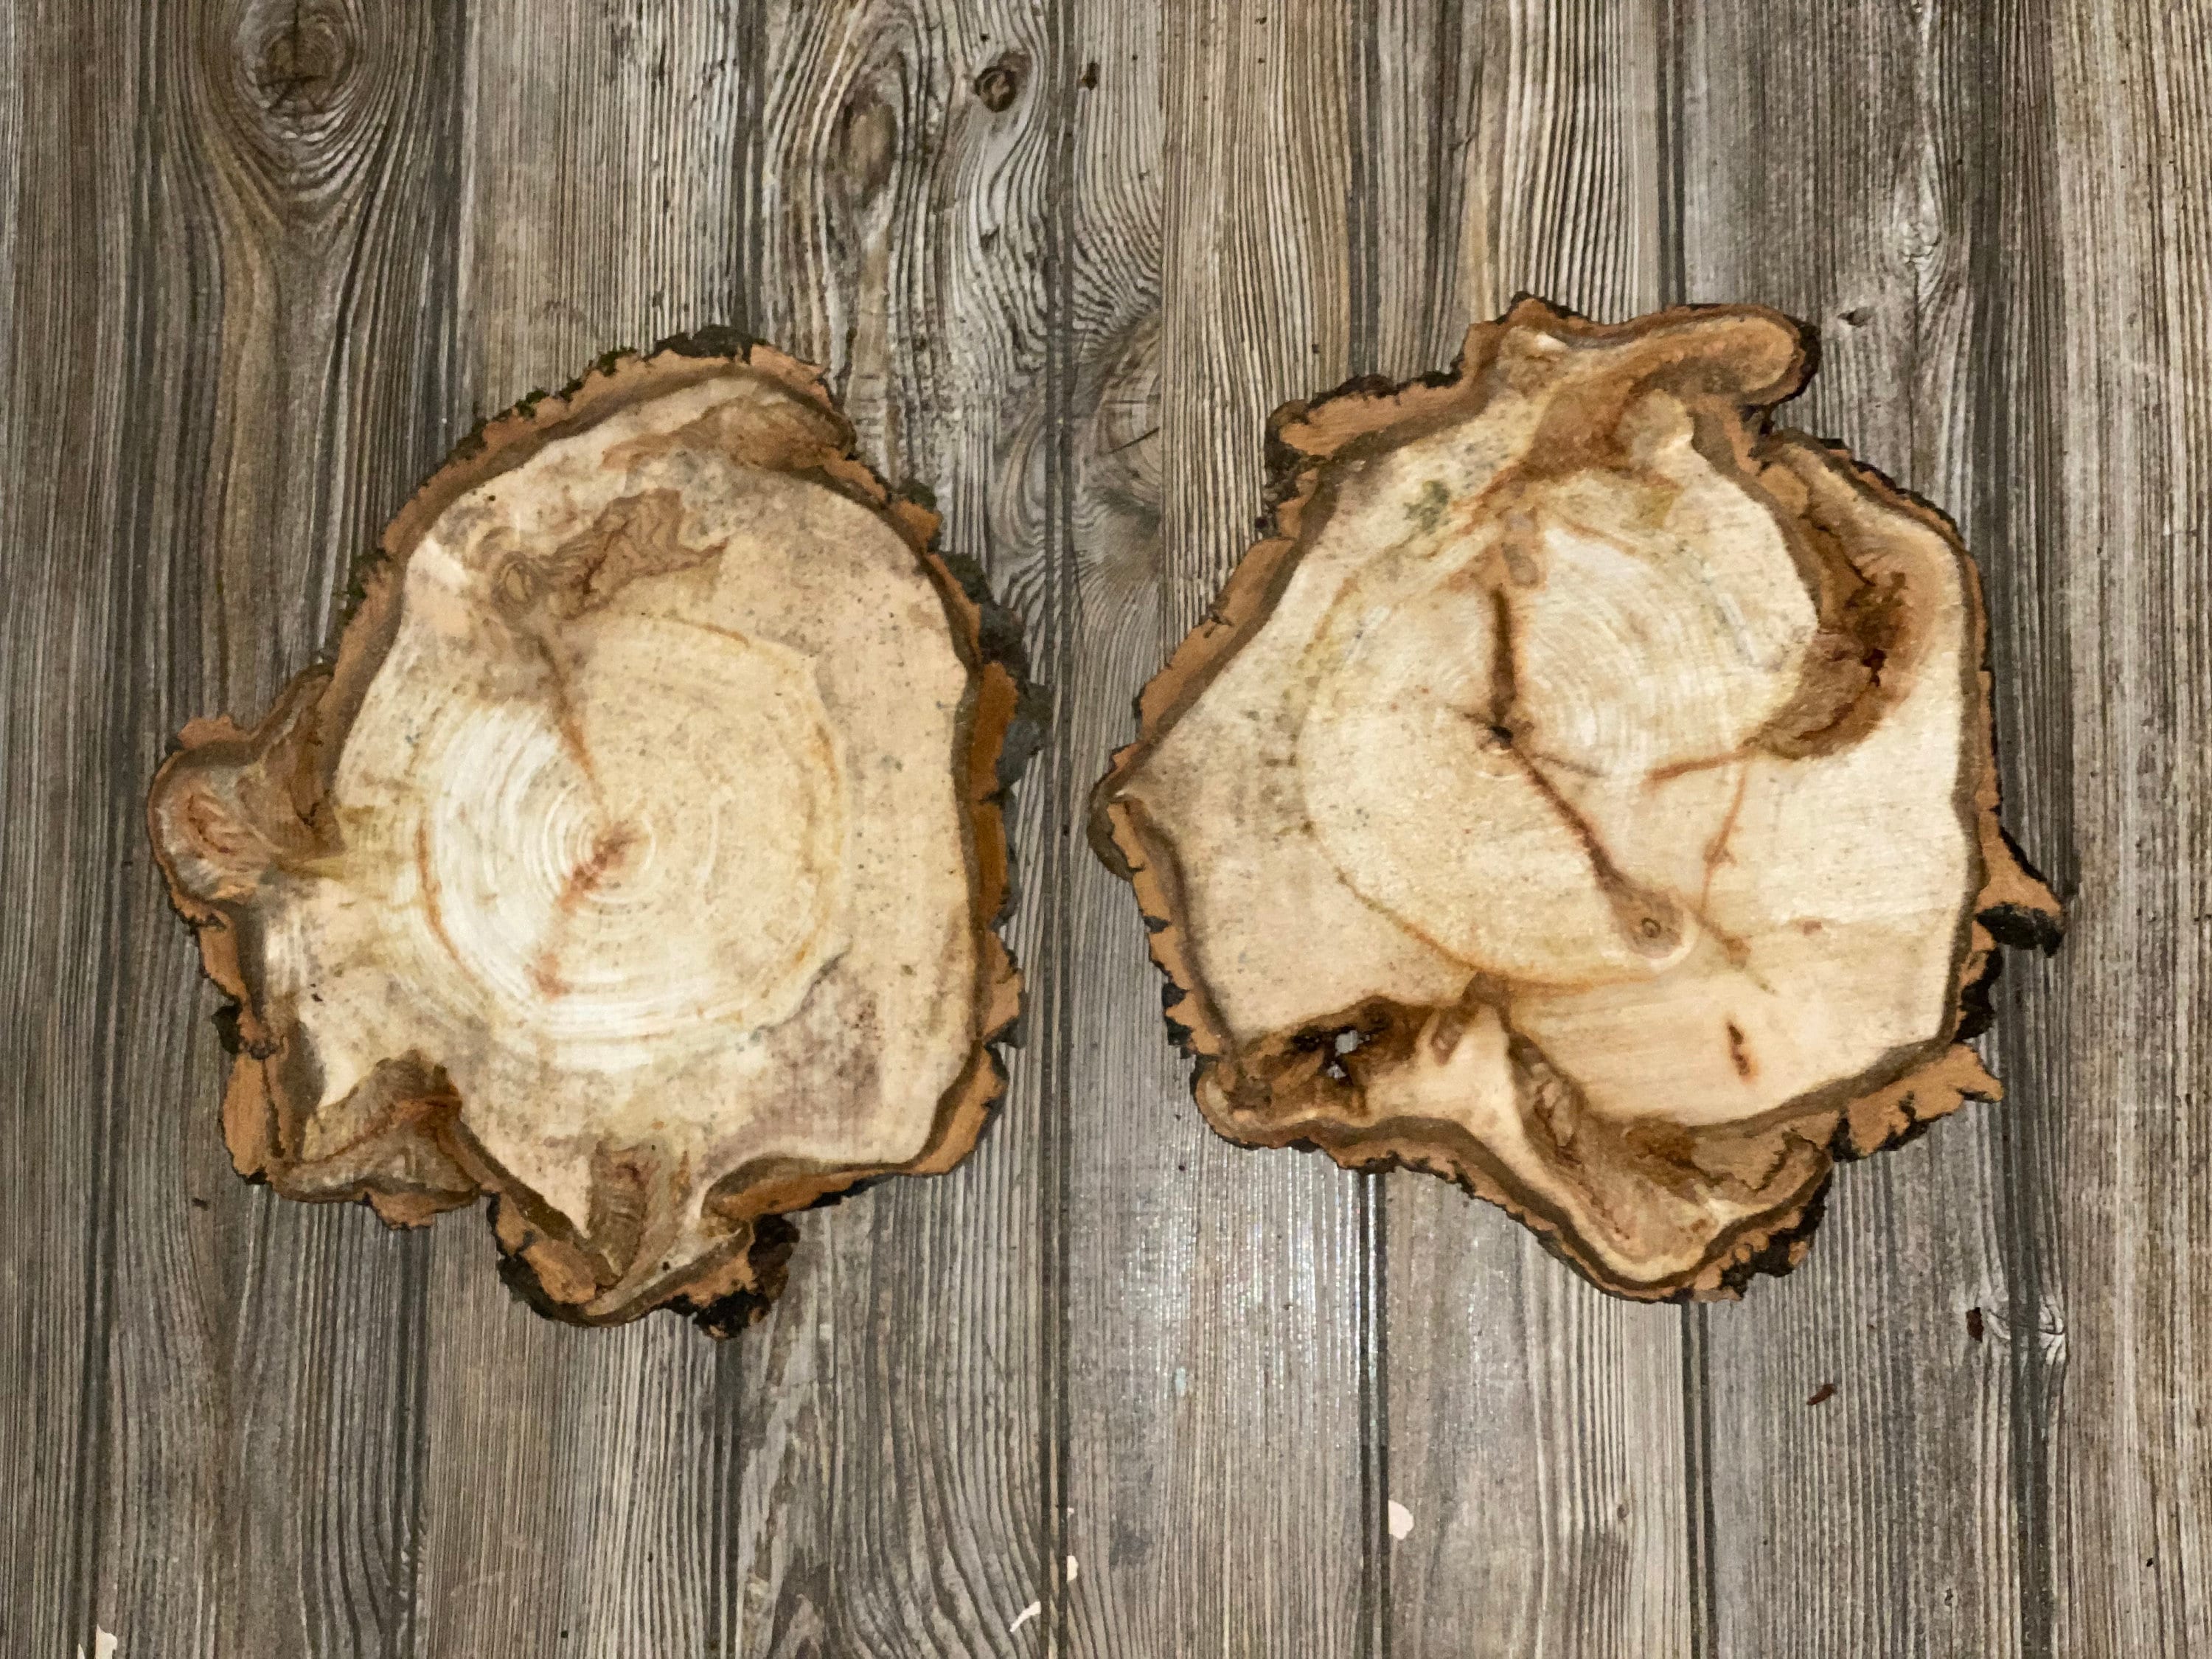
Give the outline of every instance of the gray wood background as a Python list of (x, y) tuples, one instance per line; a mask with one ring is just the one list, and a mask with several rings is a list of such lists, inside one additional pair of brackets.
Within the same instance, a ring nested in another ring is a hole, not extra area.
[[(2212, 1653), (2212, 9), (2185, 0), (17, 0), (0, 12), (0, 920), (1, 1651), (34, 1659), (191, 1656), (2179, 1656)], [(1989, 581), (2009, 821), (2073, 909), (2067, 949), (2008, 966), (1991, 1054), (2013, 1097), (1840, 1176), (1810, 1264), (1736, 1306), (1630, 1308), (1587, 1290), (1504, 1219), (1428, 1178), (1354, 1178), (1312, 1157), (1235, 1152), (1203, 1130), (1164, 1036), (1133, 905), (1082, 848), (1079, 808), (1143, 680), (1199, 614), (1254, 526), (1270, 406), (1358, 374), (1423, 371), (1524, 287), (1608, 319), (1685, 298), (1762, 300), (1820, 324), (1826, 368), (1794, 414), (1960, 516)], [(1058, 720), (1018, 798), (1019, 948), (1034, 994), (1005, 1112), (963, 1169), (807, 1217), (788, 1295), (765, 1324), (722, 1346), (670, 1317), (593, 1334), (543, 1323), (507, 1299), (480, 1220), (392, 1234), (364, 1210), (293, 1206), (234, 1179), (218, 1144), (216, 1002), (148, 865), (138, 801), (170, 732), (197, 712), (253, 712), (331, 635), (351, 559), (472, 421), (622, 345), (722, 321), (826, 364), (878, 466), (924, 481), (1025, 623)]]

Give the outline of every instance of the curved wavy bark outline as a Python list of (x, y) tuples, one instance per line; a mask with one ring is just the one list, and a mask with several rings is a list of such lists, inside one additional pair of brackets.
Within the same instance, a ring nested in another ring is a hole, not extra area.
[(238, 1170), (296, 1199), (364, 1199), (392, 1224), (418, 1224), (488, 1192), (512, 1279), (544, 1312), (578, 1322), (612, 1322), (672, 1303), (726, 1334), (780, 1287), (794, 1232), (782, 1217), (876, 1175), (943, 1171), (969, 1151), (1004, 1079), (991, 1046), (1016, 1017), (1019, 978), (995, 930), (1008, 895), (1000, 766), (1025, 690), (1010, 624), (934, 550), (935, 514), (891, 494), (862, 463), (816, 371), (765, 346), (705, 339), (606, 360), (562, 394), (523, 404), (465, 443), (391, 526), (331, 664), (300, 675), (257, 727), (195, 720), (152, 787), (149, 825), (176, 906), (198, 930), (206, 971), (237, 1003), (238, 1051), (222, 1109)]
[(1949, 520), (1838, 448), (1767, 423), (1812, 372), (1812, 339), (1797, 324), (1756, 307), (1686, 307), (1605, 327), (1530, 299), (1472, 331), (1453, 373), (1401, 386), (1368, 380), (1274, 416), (1273, 532), (1245, 554), (1210, 613), (1139, 698), (1140, 734), (1094, 792), (1093, 842), (1135, 886), (1203, 1113), (1223, 1135), (1253, 1146), (1315, 1145), (1351, 1168), (1399, 1164), (1441, 1174), (1510, 1211), (1600, 1287), (1633, 1298), (1724, 1296), (1801, 1260), (1835, 1159), (1872, 1152), (1998, 1086), (1972, 1052), (1999, 941), (2057, 945), (2059, 908), (2000, 830), (1982, 604), (1975, 568)]

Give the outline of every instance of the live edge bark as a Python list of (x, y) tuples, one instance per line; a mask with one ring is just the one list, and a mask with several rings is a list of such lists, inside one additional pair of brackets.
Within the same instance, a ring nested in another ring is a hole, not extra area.
[(1530, 300), (1472, 332), (1454, 372), (1404, 386), (1362, 381), (1273, 418), (1273, 532), (1244, 556), (1211, 612), (1139, 699), (1139, 732), (1094, 793), (1093, 843), (1135, 886), (1203, 1113), (1224, 1136), (1252, 1146), (1315, 1145), (1349, 1168), (1402, 1164), (1441, 1174), (1512, 1212), (1598, 1285), (1632, 1298), (1719, 1297), (1802, 1260), (1835, 1159), (1872, 1152), (1998, 1086), (1972, 1052), (1999, 941), (2057, 945), (2059, 908), (2000, 829), (1984, 615), (1977, 573), (1948, 519), (1838, 448), (1767, 422), (1812, 371), (1812, 340), (1798, 325), (1757, 307), (1683, 307), (1607, 328)]
[[(1531, 301), (1473, 331), (1455, 373), (1400, 387), (1364, 383), (1276, 416), (1276, 522), (1139, 703), (1141, 732), (1096, 791), (1094, 840), (1136, 886), (1207, 1119), (1231, 1139), (1433, 1170), (1508, 1208), (1604, 1289), (1636, 1297), (1716, 1297), (1801, 1260), (1834, 1159), (1872, 1152), (1998, 1086), (1969, 1048), (1999, 939), (2056, 943), (2058, 908), (2000, 829), (1980, 586), (1950, 522), (1840, 451), (1766, 422), (1811, 370), (1803, 331), (1755, 307), (1683, 308), (1607, 329)], [(877, 1174), (940, 1172), (966, 1154), (1002, 1084), (991, 1047), (1018, 1011), (1018, 977), (994, 929), (1007, 896), (1000, 769), (1023, 690), (972, 598), (930, 549), (936, 520), (869, 473), (812, 370), (760, 347), (622, 359), (490, 424), (392, 526), (331, 665), (301, 675), (257, 728), (197, 720), (156, 779), (148, 811), (161, 866), (239, 1023), (223, 1127), (239, 1170), (300, 1199), (364, 1199), (399, 1224), (493, 1194), (495, 1232), (532, 1301), (561, 1318), (605, 1323), (673, 1302), (726, 1330), (777, 1289), (792, 1235), (782, 1217)]]
[(993, 1048), (1018, 1011), (1018, 975), (995, 930), (1008, 896), (1001, 764), (1026, 694), (1011, 628), (933, 551), (936, 515), (887, 489), (861, 461), (816, 371), (767, 347), (706, 339), (607, 360), (562, 394), (522, 404), (465, 444), (390, 526), (331, 664), (301, 674), (257, 727), (196, 720), (156, 778), (148, 805), (153, 841), (178, 909), (198, 929), (206, 972), (236, 1002), (237, 1050), (222, 1116), (237, 1169), (295, 1199), (368, 1200), (388, 1223), (415, 1225), (487, 1193), (512, 1281), (547, 1314), (606, 1323), (671, 1304), (726, 1334), (778, 1291), (794, 1233), (783, 1217), (877, 1175), (940, 1173), (969, 1152), (1004, 1081)]

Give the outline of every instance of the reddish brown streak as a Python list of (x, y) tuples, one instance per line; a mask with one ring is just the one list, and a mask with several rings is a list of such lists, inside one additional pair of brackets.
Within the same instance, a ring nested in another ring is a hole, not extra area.
[(596, 799), (599, 786), (568, 682), (567, 674), (552, 639), (534, 631), (526, 631), (522, 637), (537, 649), (549, 676), (549, 696), (561, 741), (582, 774), (586, 786)]
[(570, 872), (557, 902), (562, 911), (571, 912), (584, 896), (596, 890), (605, 878), (610, 869), (636, 840), (635, 829), (624, 824), (597, 840), (590, 855)]
[(1751, 748), (1740, 746), (1722, 754), (1671, 763), (1651, 770), (1646, 776), (1646, 787), (1672, 781), (1682, 776), (1748, 759), (1754, 751)]
[(532, 959), (530, 972), (532, 986), (548, 1000), (556, 1000), (567, 994), (568, 986), (557, 971), (557, 949), (550, 941)]
[(1491, 591), (1495, 643), (1492, 658), (1489, 725), (1510, 741), (1513, 732), (1511, 718), (1517, 695), (1518, 671), (1510, 600), (1503, 587), (1493, 586)]
[(1757, 1067), (1747, 1048), (1744, 1034), (1732, 1020), (1725, 1024), (1731, 1060), (1739, 1078), (1747, 1083), (1755, 1076)]
[(1700, 894), (1699, 905), (1701, 910), (1710, 903), (1711, 885), (1718, 866), (1724, 859), (1729, 859), (1727, 845), (1737, 822), (1747, 793), (1749, 774), (1747, 769), (1740, 773), (1729, 805), (1717, 830), (1707, 845), (1704, 854), (1705, 878)]
[(1636, 933), (1644, 942), (1671, 941), (1674, 930), (1665, 902), (1628, 880), (1613, 863), (1592, 828), (1518, 743), (1513, 706), (1517, 697), (1517, 654), (1510, 600), (1502, 586), (1491, 587), (1494, 644), (1489, 708), (1468, 718), (1484, 726), (1491, 741), (1510, 756), (1581, 846), (1600, 885), (1621, 915), (1624, 927), (1633, 922)]
[(557, 912), (532, 962), (530, 971), (532, 985), (549, 1000), (566, 995), (569, 988), (556, 969), (565, 919), (572, 915), (584, 896), (595, 890), (605, 880), (610, 870), (636, 839), (636, 830), (625, 823), (596, 840), (591, 854), (569, 872), (556, 901)]
[(441, 911), (442, 896), (441, 884), (433, 869), (429, 849), (428, 821), (418, 821), (416, 834), (416, 862), (422, 890), (425, 914), (434, 933), (448, 954), (459, 962), (460, 957), (443, 924)]

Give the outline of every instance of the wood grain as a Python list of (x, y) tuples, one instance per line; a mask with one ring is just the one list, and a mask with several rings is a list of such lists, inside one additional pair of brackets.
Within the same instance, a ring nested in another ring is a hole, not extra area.
[(173, 956), (177, 933), (137, 844), (130, 775), (155, 759), (185, 714), (224, 707), (251, 714), (323, 641), (352, 558), (437, 448), (448, 334), (418, 319), (450, 312), (451, 265), (434, 256), (450, 216), (450, 133), (459, 85), (428, 67), (451, 47), (434, 13), (373, 6), (349, 10), (243, 6), (152, 8), (88, 21), (100, 44), (75, 43), (100, 63), (114, 50), (160, 72), (82, 85), (82, 165), (128, 137), (130, 185), (81, 175), (93, 262), (127, 284), (119, 357), (57, 334), (40, 347), (49, 385), (60, 362), (114, 385), (118, 401), (92, 400), (90, 428), (45, 439), (78, 453), (113, 516), (61, 532), (49, 545), (78, 570), (45, 592), (70, 605), (23, 660), (65, 696), (70, 672), (45, 653), (61, 644), (100, 702), (47, 749), (49, 763), (78, 776), (70, 817), (107, 842), (100, 858), (49, 851), (100, 896), (98, 941), (55, 940), (98, 978), (83, 988), (82, 1082), (42, 1088), (38, 1115), (101, 1137), (79, 1205), (101, 1221), (86, 1274), (72, 1629), (155, 1630), (167, 1652), (382, 1650), (406, 1620), (414, 1439), (404, 1425), (419, 1357), (420, 1255), (362, 1215), (304, 1212), (240, 1186), (212, 1141), (213, 998)]
[[(254, 712), (333, 636), (352, 565), (459, 428), (451, 415), (458, 15), (416, 7), (242, 4), (145, 11), (149, 60), (161, 64), (143, 140), (162, 158), (146, 231), (165, 389), (143, 403), (186, 417), (149, 422), (149, 447), (180, 440), (149, 515), (168, 575), (145, 621), (168, 663), (159, 733), (210, 708)], [(117, 1214), (148, 1223), (119, 1229), (111, 1342), (109, 1477), (96, 1607), (111, 1610), (116, 1630), (169, 1630), (189, 1608), (200, 1651), (305, 1647), (323, 1653), (380, 1652), (404, 1638), (412, 1612), (424, 1250), (356, 1211), (306, 1211), (240, 1186), (214, 1146), (204, 1079), (219, 1068), (204, 1018), (188, 1047), (164, 1041), (182, 1001), (173, 985), (173, 918), (158, 915), (146, 943), (148, 996), (127, 999), (136, 1031), (125, 1037)]]
[(2212, 491), (2204, 472), (2212, 402), (2212, 23), (2200, 9), (2138, 3), (2066, 5), (2051, 27), (2027, 33), (2015, 61), (2047, 64), (2051, 145), (2046, 199), (2057, 276), (2024, 362), (2054, 376), (2039, 483), (2056, 479), (2056, 532), (2038, 595), (2062, 601), (2070, 672), (2066, 714), (2024, 732), (2027, 768), (2045, 763), (2036, 737), (2065, 732), (2076, 881), (2073, 937), (2039, 1010), (2049, 1035), (2030, 1050), (2044, 1086), (2027, 1133), (2037, 1303), (2014, 1314), (2009, 1337), (2032, 1364), (2030, 1396), (2052, 1401), (2044, 1454), (2028, 1473), (2048, 1492), (2049, 1601), (2032, 1604), (2037, 1654), (2184, 1654), (2212, 1644), (2212, 1453), (2206, 1431), (2204, 1355), (2212, 1348), (2206, 1113), (2212, 1064), (2212, 670), (2205, 598), (2212, 572)]
[[(1163, 113), (1159, 78), (1160, 20), (1145, 9), (1086, 0), (1068, 15), (1060, 50), (1079, 88), (1057, 179), (1052, 287), (1066, 341), (1054, 362), (1051, 398), (1036, 404), (1022, 489), (1004, 500), (1034, 504), (1031, 520), (1008, 520), (999, 533), (1051, 556), (1018, 564), (1013, 592), (1037, 632), (1054, 640), (1054, 726), (1032, 793), (1050, 792), (1050, 838), (1039, 843), (1055, 877), (1044, 920), (1053, 973), (1047, 1073), (1048, 1212), (1058, 1212), (1048, 1286), (1057, 1396), (1044, 1402), (1054, 1470), (1058, 1581), (1042, 1597), (1049, 1626), (1032, 1651), (1091, 1655), (1174, 1650), (1176, 1613), (1160, 1607), (1159, 1576), (1181, 1540), (1164, 1544), (1163, 1505), (1176, 1479), (1172, 1445), (1128, 1426), (1132, 1415), (1154, 1419), (1175, 1394), (1177, 1373), (1151, 1316), (1134, 1322), (1138, 1340), (1103, 1352), (1085, 1327), (1124, 1329), (1129, 1292), (1152, 1293), (1167, 1235), (1121, 1190), (1093, 1195), (1079, 1170), (1097, 1164), (1109, 1130), (1097, 1116), (1187, 1103), (1180, 1070), (1163, 1039), (1157, 983), (1120, 884), (1110, 881), (1079, 839), (1087, 790), (1106, 751), (1127, 737), (1131, 694), (1155, 661), (1161, 634)], [(1153, 1142), (1168, 1126), (1145, 1121), (1140, 1136)]]
[[(434, 1229), (428, 1273), (416, 1642), (424, 1654), (704, 1651), (722, 1581), (709, 1505), (698, 1489), (720, 1436), (714, 1350), (678, 1319), (656, 1317), (598, 1334), (549, 1324), (507, 1294), (480, 1210), (447, 1217)], [(709, 10), (640, 13), (580, 0), (557, 6), (487, 3), (474, 7), (469, 27), (460, 305), (467, 414), (488, 416), (538, 388), (557, 387), (606, 350), (732, 319), (727, 240), (736, 222), (748, 80), (738, 24)]]
[[(0, 1466), (14, 1498), (12, 1524), (0, 1532), (0, 1631), (23, 1651), (59, 1652), (89, 1631), (105, 1426), (109, 1231), (104, 1223), (113, 1089), (105, 1051), (123, 959), (118, 883), (108, 873), (135, 848), (129, 813), (113, 793), (150, 742), (142, 676), (94, 672), (131, 652), (125, 599), (134, 567), (113, 556), (129, 515), (119, 447), (135, 358), (128, 304), (134, 272), (130, 185), (139, 40), (122, 6), (28, 5), (10, 9), (5, 26), (6, 231), (0, 235), (8, 287), (0, 521), (10, 579), (0, 586), (0, 672), (7, 691), (0, 754), (8, 830), (0, 839), (0, 873), (18, 899), (0, 911), (0, 1063), (6, 1093), (0, 1140), (10, 1199), (5, 1221), (7, 1316)], [(109, 56), (98, 68), (90, 47), (106, 35)], [(171, 993), (188, 996), (186, 975), (170, 975)]]
[[(1808, 1264), (1788, 1279), (1755, 1286), (1742, 1304), (1695, 1310), (1705, 1364), (1696, 1407), (1710, 1453), (1717, 1654), (1916, 1652), (2018, 1652), (2017, 1507), (2008, 1453), (2016, 1425), (2002, 1340), (2016, 1297), (2001, 1234), (2006, 1181), (1999, 1110), (1972, 1105), (1904, 1151), (1839, 1170)], [(2004, 165), (1984, 147), (1984, 125), (1999, 118), (1971, 21), (1944, 9), (1853, 3), (1806, 6), (1760, 20), (1715, 11), (1682, 37), (1684, 250), (1690, 299), (1756, 298), (1817, 325), (1822, 364), (1809, 392), (1778, 418), (1831, 438), (1954, 514), (1991, 580), (1992, 632), (2007, 658), (2015, 635), (2003, 572), (2011, 538), (1985, 516), (1978, 477), (2015, 460), (1985, 441), (1977, 415), (2006, 401), (2001, 363), (1976, 346), (2023, 267), (1982, 244), (1999, 234), (1981, 195), (2001, 187)], [(2032, 862), (2046, 860), (2051, 825), (2012, 811)], [(2007, 1115), (2036, 1109), (2039, 1079), (2014, 1066)], [(1794, 1557), (1800, 1547), (1826, 1564), (1808, 1577)], [(2004, 1029), (2036, 1017), (2016, 1003), (2004, 1009)], [(2001, 703), (2031, 690), (2001, 678)], [(1778, 165), (1799, 187), (1772, 189)]]
[[(1694, 0), (1120, 4), (1093, 0), (814, 0), (775, 8), (368, 0), (25, 0), (0, 21), (0, 1158), (9, 1313), (0, 1337), (0, 1644), (11, 1653), (230, 1654), (1954, 1654), (2135, 1659), (2212, 1649), (2205, 1188), (2212, 652), (2212, 32), (2198, 9), (2129, 0), (1726, 8)], [(1523, 286), (1607, 317), (1680, 297), (1767, 301), (1820, 323), (1828, 366), (1794, 420), (1837, 435), (1960, 516), (1987, 576), (2008, 818), (2073, 909), (2065, 951), (2008, 967), (1989, 1049), (2012, 1097), (1840, 1176), (1810, 1263), (1737, 1305), (1686, 1314), (1601, 1301), (1498, 1217), (1425, 1177), (1348, 1177), (1315, 1158), (1237, 1152), (1203, 1129), (1163, 1030), (1133, 906), (1068, 833), (1141, 684), (1251, 537), (1268, 408), (1358, 372), (1417, 373)], [(549, 1327), (506, 1297), (480, 1220), (393, 1235), (365, 1212), (276, 1203), (229, 1175), (215, 1127), (216, 1006), (141, 853), (140, 792), (179, 720), (222, 707), (248, 714), (328, 639), (352, 557), (470, 421), (621, 344), (728, 322), (827, 363), (878, 465), (934, 489), (947, 536), (1021, 612), (1056, 715), (1013, 821), (1030, 1007), (1003, 1118), (952, 1176), (886, 1184), (807, 1218), (786, 1302), (738, 1342), (715, 1346), (672, 1318), (597, 1334)]]
[[(1073, 1651), (1354, 1654), (1370, 1623), (1362, 1503), (1364, 1353), (1359, 1183), (1320, 1159), (1283, 1154), (1254, 1159), (1212, 1137), (1190, 1100), (1187, 1067), (1166, 1048), (1157, 988), (1126, 888), (1085, 860), (1068, 890), (1073, 957), (1085, 970), (1071, 1017), (1066, 1158), (1066, 1492), (1077, 1582)], [(1150, 371), (1112, 367), (1113, 346), (1095, 336), (1077, 466), (1081, 644), (1061, 720), (1096, 756), (1078, 775), (1087, 788), (1108, 746), (1133, 737), (1128, 701), (1201, 613), (1250, 536), (1262, 480), (1261, 423), (1273, 404), (1342, 378), (1349, 368), (1347, 27), (1340, 8), (1314, 0), (1260, 6), (1205, 3), (1163, 9), (1153, 60), (1142, 38), (1085, 50), (1101, 63), (1099, 118), (1127, 121), (1124, 145), (1158, 143), (1158, 254), (1157, 418), (1142, 425), (1115, 409)], [(1156, 425), (1158, 513), (1110, 519), (1112, 465)], [(1079, 183), (1108, 170), (1102, 135), (1082, 146)], [(1094, 248), (1115, 234), (1115, 221), (1095, 210), (1079, 216)], [(1163, 127), (1136, 114), (1150, 79)]]
[[(1050, 1371), (1045, 1311), (1044, 1061), (1057, 1039), (1050, 1010), (1063, 995), (1052, 962), (1056, 807), (1032, 772), (1012, 817), (1018, 902), (1011, 943), (1025, 972), (1027, 1011), (1007, 1099), (971, 1160), (941, 1180), (889, 1182), (803, 1224), (811, 1234), (763, 1346), (779, 1345), (780, 1383), (756, 1382), (758, 1420), (783, 1426), (781, 1492), (745, 1536), (755, 1563), (744, 1592), (773, 1613), (748, 1624), (744, 1650), (982, 1655), (1033, 1651), (1044, 1627), (1023, 1611), (1050, 1594), (1053, 1517), (1043, 1412)], [(868, 454), (888, 477), (923, 483), (945, 516), (944, 548), (977, 562), (1024, 618), (1039, 678), (1056, 681), (1061, 668), (1022, 579), (1035, 550), (1002, 533), (1024, 484), (1018, 459), (1053, 336), (1047, 228), (1059, 134), (1077, 92), (1043, 15), (1008, 0), (862, 0), (860, 4), (780, 11), (766, 27), (751, 228), (753, 328), (828, 368)]]
[[(1390, 1550), (1393, 1651), (1512, 1655), (1688, 1653), (1692, 1620), (1680, 1316), (1674, 1309), (1633, 1307), (1598, 1296), (1502, 1213), (1431, 1179), (1400, 1176), (1388, 1182), (1389, 1496), (1407, 1509), (1412, 1530)], [(1448, 362), (1468, 321), (1497, 315), (1524, 289), (1606, 320), (1626, 319), (1663, 303), (1656, 8), (1528, 4), (1491, 8), (1422, 49), (1378, 52), (1386, 76), (1376, 111), (1401, 122), (1450, 79), (1426, 64), (1439, 56), (1465, 65), (1456, 143), (1428, 142), (1437, 164), (1464, 167), (1456, 268), (1428, 200), (1454, 181), (1407, 182), (1382, 201), (1372, 236), (1383, 252), (1380, 315), (1431, 314), (1441, 325), (1419, 359), (1382, 364), (1394, 375)], [(1419, 153), (1386, 126), (1367, 146), (1382, 156)], [(1449, 311), (1430, 297), (1443, 277), (1457, 301)], [(1426, 268), (1407, 257), (1428, 241)]]

